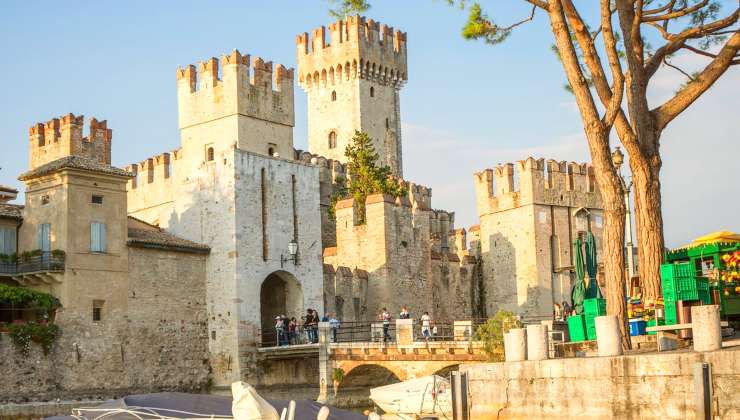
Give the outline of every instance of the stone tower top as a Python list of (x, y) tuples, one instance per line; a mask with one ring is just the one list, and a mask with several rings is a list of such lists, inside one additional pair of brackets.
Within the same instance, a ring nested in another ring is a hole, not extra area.
[(37, 123), (29, 128), (30, 151), (30, 169), (34, 169), (42, 165), (67, 156), (80, 156), (98, 162), (110, 165), (111, 161), (111, 150), (112, 130), (107, 128), (107, 120), (99, 121), (92, 117), (89, 122), (89, 136), (83, 137), (84, 115), (69, 114), (44, 122)]
[(344, 20), (340, 20), (329, 25), (329, 43), (326, 42), (326, 28), (322, 26), (313, 30), (310, 36), (307, 32), (296, 36), (299, 81), (304, 89), (308, 90), (315, 87), (334, 83), (334, 78), (361, 78), (370, 79), (380, 83), (400, 87), (407, 79), (406, 33), (399, 31), (370, 19), (358, 16), (349, 16)]
[(580, 163), (540, 159), (530, 158), (513, 163), (501, 164), (492, 169), (486, 169), (474, 175), (478, 212), (479, 216), (534, 204), (592, 208), (602, 208), (601, 196), (596, 185), (592, 165), (585, 163)]
[(234, 115), (244, 115), (288, 126), (294, 126), (293, 87), (294, 71), (279, 64), (273, 67), (272, 63), (256, 56), (250, 60), (250, 55), (242, 55), (237, 49), (230, 54), (222, 56), (220, 61), (214, 57), (199, 63), (197, 67), (192, 64), (177, 70), (179, 125), (181, 129), (217, 118)]

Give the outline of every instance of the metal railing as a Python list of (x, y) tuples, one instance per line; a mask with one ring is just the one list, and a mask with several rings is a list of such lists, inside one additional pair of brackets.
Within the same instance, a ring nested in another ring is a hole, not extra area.
[(19, 261), (15, 262), (0, 262), (0, 274), (4, 274), (11, 275), (31, 273), (35, 272), (64, 271), (65, 265), (65, 256), (62, 254), (57, 254), (50, 252), (44, 252), (39, 255), (35, 255), (23, 258), (19, 256)]
[[(339, 328), (329, 330), (329, 342), (340, 343), (367, 342), (395, 342), (397, 329), (395, 320), (392, 320), (385, 328), (382, 320), (341, 322)], [(486, 319), (463, 320), (470, 322), (470, 328), (455, 326), (455, 321), (430, 321), (428, 329), (424, 327), (422, 321), (415, 318), (412, 328), (414, 341), (447, 341), (472, 340), (476, 330)], [(286, 332), (279, 334), (277, 329), (259, 330), (259, 334), (261, 338), (260, 347), (271, 347), (310, 344), (309, 335), (316, 337), (314, 342), (318, 342), (318, 328), (309, 333), (309, 329), (299, 326), (294, 333)], [(427, 329), (429, 334), (424, 334)]]

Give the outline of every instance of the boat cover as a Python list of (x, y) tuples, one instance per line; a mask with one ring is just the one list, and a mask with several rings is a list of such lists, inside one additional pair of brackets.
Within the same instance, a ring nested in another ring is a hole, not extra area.
[[(225, 396), (168, 392), (134, 395), (108, 401), (98, 406), (86, 410), (81, 408), (80, 412), (85, 420), (92, 420), (104, 415), (105, 420), (131, 420), (137, 418), (124, 412), (113, 414), (109, 412), (105, 413), (97, 410), (105, 408), (132, 409), (136, 407), (151, 407), (152, 414), (147, 416), (138, 415), (143, 419), (158, 419), (164, 416), (174, 418), (208, 418), (212, 416), (218, 416), (222, 418), (232, 418), (232, 397)], [(296, 404), (295, 420), (316, 420), (319, 411), (323, 405), (314, 401), (298, 400)], [(367, 416), (357, 413), (332, 407), (331, 406), (329, 420), (366, 420)], [(285, 401), (268, 399), (268, 401), (279, 413), (288, 406), (289, 401)], [(72, 416), (56, 416), (47, 418), (44, 420), (75, 420), (81, 418)]]

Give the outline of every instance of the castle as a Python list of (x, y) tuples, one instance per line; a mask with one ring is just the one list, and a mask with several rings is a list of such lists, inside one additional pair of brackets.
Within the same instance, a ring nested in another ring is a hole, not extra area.
[[(59, 297), (64, 309), (57, 319), (67, 338), (79, 345), (93, 339), (96, 363), (120, 365), (113, 344), (102, 344), (108, 333), (118, 338), (123, 324), (133, 335), (138, 327), (152, 333), (151, 342), (170, 338), (169, 321), (179, 320), (190, 337), (187, 343), (172, 343), (171, 356), (197, 349), (179, 365), (189, 373), (183, 384), (202, 385), (204, 365), (216, 387), (242, 379), (260, 383), (264, 375), (257, 348), (271, 341), (276, 315), (300, 318), (308, 308), (335, 313), (343, 322), (373, 320), (384, 306), (396, 314), (404, 305), (416, 316), (427, 310), (435, 320), (483, 317), (505, 308), (531, 319), (551, 318), (553, 304), (567, 299), (572, 281), (569, 243), (582, 231), (592, 230), (600, 244), (601, 201), (588, 166), (529, 159), (487, 170), (474, 175), (481, 225), (456, 230), (453, 212), (433, 209), (431, 188), (404, 180), (399, 91), (407, 80), (407, 34), (356, 15), (296, 37), (297, 71), (237, 51), (176, 70), (180, 147), (120, 169), (111, 166), (111, 132), (105, 121), (91, 120), (89, 137), (82, 137), (82, 117), (70, 115), (30, 128), (30, 171), (20, 177), (27, 185), (26, 206), (0, 203), (0, 227), (6, 226), (21, 237), (13, 251), (61, 249), (68, 256), (61, 270), (0, 276), (9, 283), (48, 291)], [(408, 192), (400, 198), (377, 194), (366, 197), (364, 223), (360, 223), (358, 204), (352, 199), (337, 201), (333, 218), (328, 210), (339, 179), (349, 177), (344, 151), (356, 130), (368, 133), (381, 160)], [(308, 95), (308, 151), (293, 149), (295, 79)], [(130, 378), (119, 389), (167, 388), (156, 380), (137, 382)], [(144, 344), (135, 337), (120, 338), (121, 359), (130, 343)]]

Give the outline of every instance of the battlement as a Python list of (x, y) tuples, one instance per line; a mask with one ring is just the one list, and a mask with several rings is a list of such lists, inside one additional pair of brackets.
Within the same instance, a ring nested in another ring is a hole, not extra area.
[(315, 165), (319, 167), (320, 179), (321, 182), (336, 183), (338, 178), (346, 180), (348, 175), (347, 172), (346, 165), (337, 160), (328, 158), (302, 150), (294, 149), (294, 154), (293, 158), (298, 161)]
[[(167, 152), (151, 157), (139, 162), (128, 165), (124, 168), (135, 175), (129, 182), (128, 191), (139, 190), (150, 190), (157, 187), (161, 183), (170, 183), (174, 173), (177, 162), (183, 158), (182, 149), (178, 149), (171, 152)], [(155, 184), (153, 187), (149, 184)]]
[(293, 87), (294, 70), (262, 59), (241, 54), (237, 49), (229, 54), (221, 56), (220, 60), (215, 57), (177, 69), (178, 101), (180, 129), (189, 126), (225, 116), (238, 114), (251, 116), (269, 121), (292, 126), (294, 122)]
[(515, 163), (507, 163), (475, 173), (474, 178), (479, 215), (506, 210), (530, 204), (539, 204), (578, 207), (601, 207), (601, 198), (597, 188), (591, 164), (540, 159), (529, 158)]
[(326, 37), (327, 28), (322, 26), (307, 33), (299, 34), (296, 38), (299, 81), (304, 89), (308, 90), (358, 78), (371, 80), (377, 83), (400, 88), (407, 79), (407, 55), (406, 50), (407, 34), (373, 20), (358, 16), (348, 16), (347, 18), (330, 24), (328, 28), (329, 36), (328, 44)]
[(111, 161), (111, 152), (112, 130), (107, 127), (107, 120), (99, 121), (94, 118), (90, 118), (88, 135), (83, 137), (84, 116), (70, 113), (61, 117), (34, 124), (29, 130), (30, 150), (30, 170), (60, 158), (73, 155), (90, 159), (102, 163), (110, 165)]

